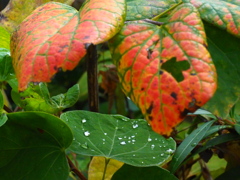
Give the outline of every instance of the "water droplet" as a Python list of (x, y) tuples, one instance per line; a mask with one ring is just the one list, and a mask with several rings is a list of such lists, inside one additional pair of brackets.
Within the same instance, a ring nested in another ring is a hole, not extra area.
[(154, 149), (155, 145), (153, 143), (151, 146), (151, 149)]
[(150, 138), (148, 138), (148, 142), (152, 141), (152, 139)]
[(101, 139), (104, 141), (105, 141), (105, 139)]
[(81, 145), (82, 148), (87, 149), (88, 149), (88, 146), (86, 141), (85, 143)]
[(174, 151), (175, 150), (169, 149), (166, 151), (168, 154), (172, 154)]
[(143, 164), (145, 162), (142, 161), (141, 163)]
[(157, 140), (157, 138), (154, 139)]
[(90, 134), (90, 132), (89, 131), (85, 131), (84, 134), (85, 136), (89, 136)]
[(131, 137), (128, 137), (128, 139), (131, 139)]
[(136, 136), (131, 136), (133, 138)]
[(125, 135), (124, 138), (127, 138)]
[(134, 153), (133, 156), (136, 156)]
[(104, 135), (107, 135), (107, 133), (104, 133)]
[(153, 157), (153, 159), (156, 159), (156, 157)]
[(164, 156), (163, 152), (161, 155), (160, 153), (160, 156)]
[(74, 136), (73, 141), (75, 141), (76, 140)]
[(118, 139), (121, 140), (123, 138), (119, 137)]
[(116, 131), (118, 128), (119, 127), (115, 127)]
[(131, 141), (128, 141), (128, 143), (131, 143)]
[(84, 123), (88, 120), (84, 119), (83, 118), (82, 123)]
[(133, 127), (134, 129), (138, 127), (138, 124), (134, 124)]
[(77, 128), (75, 125), (74, 128)]
[(125, 145), (126, 143), (127, 142), (123, 141), (119, 143), (122, 145)]
[(137, 141), (133, 139), (132, 142), (133, 142)]
[(194, 147), (198, 144), (196, 143), (191, 144), (192, 147)]

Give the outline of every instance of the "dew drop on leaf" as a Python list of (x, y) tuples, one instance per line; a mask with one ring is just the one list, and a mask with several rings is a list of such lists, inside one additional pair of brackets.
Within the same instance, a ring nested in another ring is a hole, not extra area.
[(150, 138), (148, 138), (149, 143), (151, 141), (153, 140)]
[(89, 131), (85, 131), (84, 134), (85, 136), (89, 136), (90, 134), (90, 132)]
[(125, 145), (126, 143), (127, 142), (123, 141), (119, 143), (122, 145)]
[(138, 124), (134, 124), (133, 127), (134, 129), (138, 127)]
[(81, 145), (82, 148), (87, 149), (88, 149), (88, 146), (86, 141), (85, 143)]
[(169, 149), (166, 151), (168, 154), (172, 154), (174, 151), (175, 150)]
[(107, 135), (107, 133), (104, 133), (104, 135)]
[(83, 118), (82, 123), (84, 123), (88, 120), (84, 119)]

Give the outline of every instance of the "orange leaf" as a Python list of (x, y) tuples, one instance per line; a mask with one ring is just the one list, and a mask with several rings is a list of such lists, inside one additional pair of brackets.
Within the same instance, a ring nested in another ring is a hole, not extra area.
[(177, 7), (170, 15), (166, 23), (160, 27), (155, 25), (140, 21), (131, 22), (125, 25), (121, 32), (111, 41), (110, 47), (113, 54), (113, 58), (118, 69), (119, 78), (124, 92), (128, 96), (139, 106), (148, 121), (151, 125), (154, 131), (161, 134), (170, 135), (172, 128), (182, 121), (188, 112), (192, 112), (206, 103), (212, 96), (216, 89), (216, 71), (211, 59), (210, 55), (206, 48), (206, 39), (202, 22), (195, 8), (189, 4), (185, 4)]
[[(11, 46), (11, 52), (13, 59), (13, 63), (17, 78), (19, 82), (19, 90), (21, 91), (25, 90), (29, 82), (50, 82), (54, 74), (61, 68), (64, 70), (73, 70), (86, 53), (86, 49), (89, 43), (97, 44), (106, 41), (117, 33), (124, 20), (125, 7), (124, 0), (120, 0), (116, 1), (112, 0), (108, 1), (110, 9), (108, 8), (103, 8), (99, 9), (102, 2), (102, 0), (88, 0), (80, 13), (81, 21), (77, 11), (72, 7), (58, 3), (48, 3), (38, 8), (20, 24), (19, 29), (12, 35)], [(107, 16), (113, 17), (108, 19)]]

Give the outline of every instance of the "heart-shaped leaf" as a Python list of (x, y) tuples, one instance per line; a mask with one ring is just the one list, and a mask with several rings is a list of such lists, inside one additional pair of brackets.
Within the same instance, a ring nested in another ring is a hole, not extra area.
[(54, 116), (45, 113), (35, 112), (19, 112), (17, 113), (9, 113), (7, 122), (4, 125), (0, 127), (0, 135), (1, 139), (0, 144), (0, 169), (1, 179), (24, 179), (28, 180), (33, 179), (39, 180), (41, 179), (64, 180), (68, 177), (69, 169), (65, 153), (65, 149), (71, 144), (73, 136), (68, 126), (60, 119)]
[(29, 82), (50, 82), (53, 75), (61, 68), (64, 70), (72, 70), (84, 56), (86, 53), (86, 48), (89, 43), (97, 44), (106, 41), (117, 33), (124, 21), (125, 11), (125, 7), (124, 0), (114, 1), (115, 0), (108, 1), (108, 6), (100, 6), (106, 3), (101, 0), (94, 0), (86, 2), (80, 13), (73, 8), (67, 5), (56, 3), (48, 3), (38, 8), (20, 24), (19, 29), (12, 35), (11, 46), (11, 52), (13, 59), (13, 63), (17, 78), (19, 82), (19, 90), (21, 91), (25, 90)]
[(225, 29), (230, 33), (238, 37), (240, 37), (240, 23), (239, 19), (240, 5), (239, 0), (238, 2), (230, 1), (225, 2), (221, 0), (216, 0), (212, 1), (206, 0), (182, 0), (185, 2), (189, 2), (193, 4), (198, 10), (200, 14), (202, 19), (220, 28), (225, 30)]
[(107, 115), (85, 111), (72, 111), (61, 114), (61, 118), (70, 126), (74, 135), (73, 142), (69, 148), (69, 150), (78, 154), (93, 156), (102, 156), (118, 160), (134, 166), (152, 166), (161, 164), (168, 160), (171, 155), (175, 150), (175, 141), (171, 138), (167, 139), (152, 131), (145, 120), (137, 119), (132, 120), (120, 115)]
[(192, 112), (206, 103), (213, 95), (216, 89), (216, 71), (206, 47), (207, 45), (203, 25), (196, 9), (191, 4), (184, 4), (179, 6), (171, 13), (167, 22), (160, 26), (140, 21), (130, 22), (125, 25), (119, 34), (112, 39), (110, 46), (116, 66), (117, 65), (119, 77), (124, 92), (128, 96), (140, 107), (145, 117), (151, 125), (153, 130), (161, 134), (169, 135), (174, 127), (183, 120), (185, 116), (188, 112)]

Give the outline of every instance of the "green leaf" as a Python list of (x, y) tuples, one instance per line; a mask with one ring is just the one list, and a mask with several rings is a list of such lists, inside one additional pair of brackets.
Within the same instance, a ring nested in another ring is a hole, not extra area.
[(14, 72), (12, 64), (12, 58), (10, 56), (10, 52), (9, 50), (4, 48), (0, 48), (0, 83), (1, 81), (5, 81), (9, 80), (14, 77)]
[(126, 20), (133, 20), (146, 19), (150, 19), (159, 14), (167, 10), (178, 3), (180, 1), (176, 0), (147, 0), (149, 1), (143, 0), (126, 0), (127, 4), (127, 15)]
[(69, 173), (69, 169), (65, 153), (65, 149), (71, 144), (73, 136), (68, 126), (60, 119), (54, 116), (45, 113), (35, 112), (20, 112), (16, 113), (12, 113), (8, 114), (8, 121), (0, 129), (0, 135), (1, 139), (0, 144), (0, 169), (1, 179), (16, 179), (33, 180), (31, 179), (40, 180), (44, 179), (59, 180), (66, 180)]
[[(218, 86), (217, 90), (214, 95), (204, 107), (206, 109), (211, 112), (215, 115), (224, 119), (229, 115), (229, 111), (238, 100), (240, 93), (240, 43), (239, 39), (207, 23), (204, 23), (207, 36), (208, 49), (212, 57), (214, 63), (216, 67), (218, 76)], [(222, 42), (228, 42), (227, 43)]]
[(170, 172), (173, 173), (177, 170), (183, 161), (202, 139), (211, 126), (214, 122), (215, 121), (210, 121), (206, 123), (205, 123), (198, 128), (193, 131), (189, 136), (187, 136), (177, 149), (174, 155), (170, 164)]
[(0, 36), (1, 34), (0, 39), (0, 48), (10, 49), (10, 33), (5, 30), (4, 28), (0, 26)]
[(6, 114), (2, 113), (0, 116), (0, 128), (2, 126), (7, 122), (8, 118)]
[(211, 126), (204, 136), (203, 139), (206, 138), (211, 135), (223, 129), (230, 128), (232, 128), (232, 126), (228, 125), (213, 125), (215, 126)]
[(240, 136), (238, 134), (234, 134), (231, 133), (227, 134), (220, 135), (210, 140), (204, 144), (205, 145), (195, 151), (193, 152), (195, 153), (191, 154), (191, 158), (192, 157), (197, 154), (206, 150), (207, 149), (223, 143), (235, 140), (240, 139)]
[(107, 115), (84, 111), (74, 111), (70, 112), (66, 112), (60, 116), (72, 129), (74, 136), (74, 140), (72, 144), (68, 149), (74, 153), (92, 156), (102, 156), (115, 159), (134, 166), (151, 166), (163, 164), (167, 160), (169, 159), (171, 155), (175, 150), (175, 142), (172, 138), (166, 139), (152, 131), (150, 127), (145, 120), (139, 119), (131, 119), (118, 115)]
[(148, 180), (146, 179), (153, 180), (160, 180), (158, 179), (165, 180), (178, 180), (175, 176), (168, 171), (162, 168), (158, 167), (136, 167), (125, 164), (113, 175), (112, 180)]
[(3, 108), (4, 106), (4, 101), (3, 96), (1, 90), (0, 93), (0, 113)]
[(12, 95), (14, 96), (14, 100), (21, 106), (26, 110), (31, 111), (42, 111), (54, 114), (59, 112), (66, 108), (73, 106), (78, 100), (79, 96), (79, 86), (78, 84), (68, 89), (67, 93), (63, 94), (60, 94), (56, 96), (50, 97), (50, 95), (47, 87), (45, 83), (39, 83), (39, 85), (33, 85), (33, 84), (27, 88), (24, 92), (20, 93), (20, 97), (18, 97), (18, 93), (16, 91), (12, 91)]

